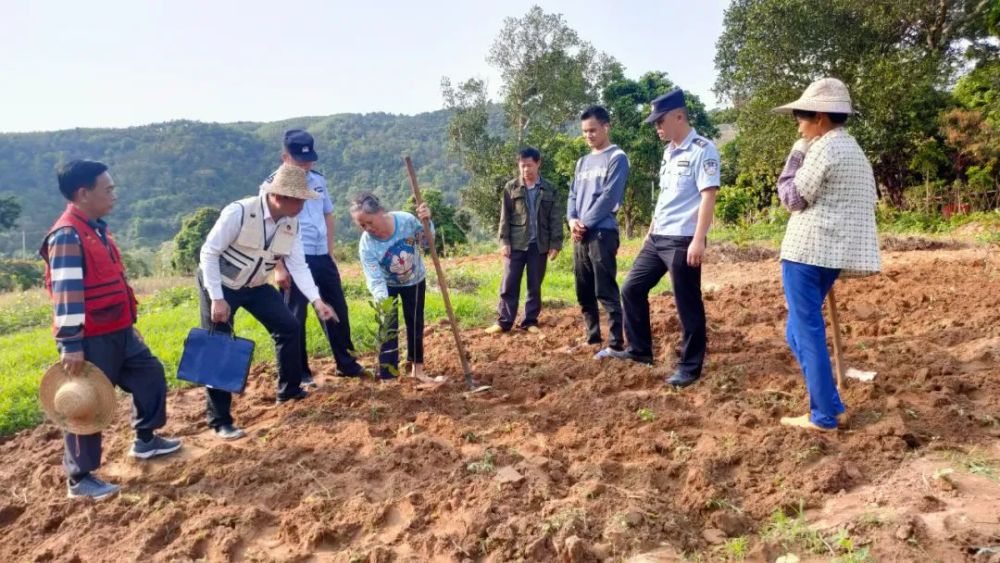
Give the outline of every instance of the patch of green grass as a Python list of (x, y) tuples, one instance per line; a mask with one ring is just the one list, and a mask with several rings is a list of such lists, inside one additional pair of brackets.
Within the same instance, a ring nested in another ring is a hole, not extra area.
[(482, 459), (468, 463), (466, 467), (467, 471), (474, 474), (485, 474), (495, 472), (495, 454), (492, 449), (487, 449), (484, 453)]
[(819, 531), (810, 527), (803, 514), (801, 505), (797, 513), (793, 518), (780, 509), (776, 510), (760, 534), (763, 539), (780, 544), (785, 551), (790, 553), (803, 551), (814, 554), (828, 554), (833, 557), (832, 561), (839, 563), (868, 563), (874, 561), (867, 547), (858, 547), (845, 530), (839, 530), (831, 536), (825, 536)]
[(764, 539), (780, 543), (785, 550), (792, 551), (803, 549), (811, 553), (821, 553), (825, 551), (825, 544), (821, 534), (809, 526), (803, 515), (800, 507), (798, 514), (793, 517), (788, 515), (783, 511), (779, 509), (774, 512), (770, 520), (760, 533)]
[(738, 514), (742, 514), (744, 510), (731, 501), (723, 497), (716, 497), (709, 500), (704, 504), (707, 509), (715, 509), (728, 510)]
[(991, 480), (1000, 481), (1000, 468), (998, 468), (998, 460), (991, 457), (976, 447), (973, 447), (967, 452), (954, 451), (949, 453), (948, 457), (954, 463), (970, 474), (985, 477)]
[(542, 526), (543, 531), (547, 533), (553, 533), (564, 528), (571, 530), (586, 530), (588, 526), (587, 521), (587, 515), (584, 509), (577, 507), (572, 507), (563, 510), (546, 519)]
[[(31, 290), (22, 297), (12, 294), (0, 295), (0, 436), (37, 425), (43, 419), (36, 398), (39, 380), (47, 367), (59, 359), (49, 327), (51, 311), (47, 296), (43, 290)], [(140, 295), (140, 311), (138, 327), (152, 351), (163, 362), (170, 387), (187, 385), (176, 380), (176, 371), (188, 330), (199, 325), (200, 313), (194, 278), (145, 278), (136, 281), (135, 286)], [(450, 282), (454, 271), (455, 288), (450, 292), (455, 313), (463, 329), (485, 326), (494, 321), (503, 266), (498, 254), (496, 260), (485, 259), (463, 264), (443, 263)], [(356, 267), (348, 265), (343, 268), (343, 284), (351, 315), (352, 336), (359, 353), (368, 353), (374, 350), (372, 335), (376, 329), (375, 314), (368, 305), (369, 295), (364, 280)], [(545, 303), (575, 304), (576, 300), (572, 261), (572, 246), (567, 246), (554, 261), (549, 262), (543, 289)], [(270, 337), (263, 327), (244, 310), (236, 314), (235, 333), (257, 342), (254, 354), (254, 363), (274, 362), (274, 347)], [(329, 357), (330, 350), (323, 332), (313, 313), (307, 323), (307, 350), (311, 357)], [(447, 317), (440, 292), (435, 285), (429, 284), (425, 312), (427, 325)], [(623, 240), (619, 253), (618, 280), (623, 282), (642, 240)], [(669, 290), (669, 276), (665, 276), (652, 295)], [(433, 266), (427, 256), (428, 271), (433, 272)], [(522, 296), (527, 294), (522, 284)]]
[(52, 314), (52, 307), (47, 298), (39, 299), (37, 292), (20, 292), (12, 294), (8, 294), (0, 302), (0, 335), (9, 335), (30, 328), (37, 328), (46, 326), (51, 322)]
[[(991, 242), (990, 233), (996, 233), (1000, 226), (1000, 212), (996, 211), (954, 215), (946, 219), (941, 214), (918, 211), (900, 211), (880, 206), (877, 215), (879, 232), (886, 234), (949, 234), (963, 227), (974, 223), (981, 226), (986, 236), (984, 242)], [(980, 241), (984, 238), (981, 234)]]
[(643, 422), (651, 422), (655, 420), (655, 416), (654, 412), (650, 409), (645, 407), (637, 410), (635, 415)]
[(736, 537), (728, 539), (721, 547), (721, 552), (730, 560), (743, 561), (749, 553), (749, 539), (745, 536)]

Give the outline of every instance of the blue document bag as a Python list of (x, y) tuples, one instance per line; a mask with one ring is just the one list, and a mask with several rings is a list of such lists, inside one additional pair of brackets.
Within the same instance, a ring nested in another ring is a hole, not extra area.
[(192, 328), (187, 336), (177, 374), (178, 379), (216, 389), (242, 394), (245, 388), (255, 346), (254, 341), (223, 332), (198, 328)]

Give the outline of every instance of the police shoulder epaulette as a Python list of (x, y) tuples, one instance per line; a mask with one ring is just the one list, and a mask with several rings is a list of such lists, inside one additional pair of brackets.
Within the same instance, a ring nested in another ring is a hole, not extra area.
[(314, 169), (310, 169), (310, 172), (315, 174), (321, 177), (325, 176), (320, 172)]
[(693, 141), (693, 143), (700, 147), (704, 148), (704, 147), (708, 146), (709, 142), (708, 140), (700, 137), (696, 137)]

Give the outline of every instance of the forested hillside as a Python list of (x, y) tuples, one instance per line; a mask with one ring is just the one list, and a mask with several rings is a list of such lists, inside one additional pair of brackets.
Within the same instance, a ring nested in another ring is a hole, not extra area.
[[(54, 170), (57, 164), (75, 158), (98, 159), (108, 164), (119, 188), (119, 203), (109, 222), (125, 247), (153, 247), (175, 236), (182, 217), (200, 206), (220, 206), (256, 191), (262, 179), (278, 164), (283, 130), (294, 127), (307, 128), (315, 137), (320, 160), (315, 167), (327, 177), (335, 205), (344, 210), (350, 194), (363, 188), (376, 191), (394, 205), (401, 204), (410, 193), (399, 157), (405, 152), (412, 154), (423, 186), (441, 188), (448, 201), (456, 202), (467, 175), (454, 157), (448, 154), (446, 128), (451, 113), (445, 110), (411, 116), (378, 113), (296, 118), (278, 122), (221, 124), (180, 121), (120, 129), (85, 129), (19, 134), (0, 134), (0, 196), (14, 195), (23, 209), (16, 230), (0, 234), (0, 253), (20, 252), (23, 232), (30, 253), (65, 203), (57, 189)], [(338, 238), (349, 239), (357, 237), (346, 213), (338, 213)]]

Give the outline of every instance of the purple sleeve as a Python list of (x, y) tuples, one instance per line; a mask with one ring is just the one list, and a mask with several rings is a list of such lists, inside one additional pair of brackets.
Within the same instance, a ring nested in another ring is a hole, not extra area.
[(793, 150), (786, 162), (784, 169), (779, 177), (777, 186), (779, 198), (783, 205), (790, 211), (799, 211), (804, 210), (807, 206), (807, 202), (800, 194), (795, 185), (795, 176), (804, 161), (805, 154), (797, 150)]

